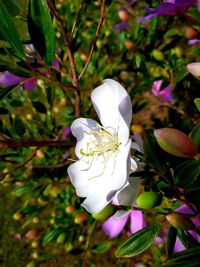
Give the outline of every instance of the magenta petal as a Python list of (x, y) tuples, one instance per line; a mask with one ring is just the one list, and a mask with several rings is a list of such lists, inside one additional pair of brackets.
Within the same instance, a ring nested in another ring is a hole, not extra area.
[(184, 245), (182, 243), (178, 237), (177, 236), (174, 248), (174, 253), (177, 253), (186, 249)]
[(113, 238), (117, 236), (121, 233), (125, 226), (129, 217), (129, 215), (126, 216), (121, 219), (117, 220), (113, 217), (113, 216), (108, 219), (103, 223), (102, 228), (106, 235), (107, 235), (111, 238)]
[(22, 77), (20, 77), (15, 75), (8, 71), (5, 71), (0, 77), (0, 85), (5, 86), (11, 86), (17, 84), (26, 80), (28, 78)]
[(59, 62), (57, 58), (55, 58), (54, 61), (53, 66), (56, 68), (60, 67), (59, 66)]
[(130, 225), (130, 229), (132, 234), (144, 228), (145, 227), (145, 223), (143, 213), (140, 211), (133, 210), (132, 212), (131, 210), (130, 217), (131, 222)]
[(156, 96), (159, 96), (159, 92), (161, 88), (163, 81), (164, 80), (156, 80), (158, 81), (154, 81), (151, 89), (151, 93)]
[(66, 140), (66, 139), (71, 132), (71, 128), (72, 127), (68, 126), (67, 127), (66, 126), (63, 134), (62, 139), (62, 140)]
[(193, 215), (195, 213), (185, 204), (182, 205), (175, 210), (177, 212), (185, 214)]
[(164, 89), (159, 92), (159, 94), (162, 99), (163, 100), (167, 102), (171, 103), (173, 102), (173, 98), (171, 94), (172, 89), (173, 91), (173, 86), (169, 85), (168, 86), (164, 88)]
[(37, 83), (38, 78), (33, 77), (33, 78), (27, 80), (24, 84), (24, 88), (25, 90), (29, 90), (34, 89)]

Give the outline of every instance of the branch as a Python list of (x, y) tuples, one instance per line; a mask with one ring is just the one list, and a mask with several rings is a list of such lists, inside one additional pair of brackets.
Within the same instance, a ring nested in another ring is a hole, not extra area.
[(74, 145), (74, 142), (65, 141), (61, 140), (21, 140), (8, 139), (4, 140), (0, 140), (0, 148), (10, 148), (27, 147), (33, 147), (54, 146), (59, 146), (57, 147), (64, 146), (70, 146)]
[(66, 48), (72, 73), (72, 83), (74, 87), (76, 99), (75, 112), (76, 117), (80, 117), (80, 109), (81, 95), (79, 87), (79, 81), (77, 73), (76, 66), (74, 58), (70, 45), (70, 43), (65, 32), (65, 30), (63, 22), (58, 13), (54, 2), (52, 0), (48, 0), (48, 5), (52, 13), (55, 17), (60, 27), (62, 34), (63, 41)]
[(78, 78), (80, 80), (84, 74), (88, 67), (90, 63), (94, 50), (96, 46), (96, 42), (99, 36), (100, 31), (104, 21), (106, 12), (105, 6), (102, 2), (101, 7), (101, 13), (99, 21), (95, 35), (95, 37), (90, 49), (89, 55), (86, 62), (84, 67)]

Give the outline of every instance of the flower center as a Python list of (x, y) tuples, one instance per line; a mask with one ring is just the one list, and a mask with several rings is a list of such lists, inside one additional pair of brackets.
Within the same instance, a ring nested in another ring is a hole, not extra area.
[(85, 133), (92, 136), (91, 137), (91, 138), (87, 144), (87, 148), (85, 152), (83, 149), (80, 149), (80, 153), (84, 156), (90, 156), (101, 155), (105, 156), (105, 154), (113, 154), (117, 153), (121, 144), (118, 139), (118, 135), (116, 131), (116, 130), (111, 127), (106, 127), (108, 128), (102, 127), (103, 126), (97, 124), (97, 126), (95, 127), (90, 128), (90, 131)]

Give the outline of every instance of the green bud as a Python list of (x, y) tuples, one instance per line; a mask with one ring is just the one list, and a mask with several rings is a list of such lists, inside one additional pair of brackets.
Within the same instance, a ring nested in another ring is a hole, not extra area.
[(113, 205), (109, 204), (101, 211), (102, 212), (92, 214), (92, 217), (97, 220), (105, 220), (109, 217), (113, 215), (115, 213), (115, 209)]
[(161, 128), (163, 129), (158, 129), (154, 131), (154, 135), (160, 147), (167, 152), (173, 155), (186, 158), (189, 157), (193, 157), (197, 155), (198, 154), (197, 149), (194, 144), (192, 140), (184, 133), (176, 129), (172, 128)]
[(58, 237), (57, 238), (56, 242), (60, 244), (63, 244), (65, 240), (66, 236), (66, 234), (64, 233), (60, 233)]
[(166, 217), (167, 221), (174, 227), (178, 229), (185, 230), (191, 230), (195, 228), (195, 226), (192, 221), (190, 215), (179, 213), (174, 212), (169, 214)]
[(28, 267), (35, 267), (35, 263), (34, 262), (30, 262), (25, 266)]
[(156, 192), (151, 191), (147, 192), (144, 192), (140, 194), (136, 200), (136, 204), (141, 208), (148, 209), (155, 207), (158, 202), (159, 198), (159, 194)]
[(161, 61), (164, 59), (164, 55), (160, 50), (156, 49), (155, 48), (152, 52), (152, 55), (156, 60)]

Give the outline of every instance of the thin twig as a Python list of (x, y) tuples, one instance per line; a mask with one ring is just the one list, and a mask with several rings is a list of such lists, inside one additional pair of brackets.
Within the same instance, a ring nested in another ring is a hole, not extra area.
[(87, 0), (83, 0), (78, 9), (75, 19), (73, 24), (71, 33), (70, 37), (69, 41), (70, 39), (70, 43), (72, 39), (73, 39), (76, 27), (78, 20), (79, 17), (84, 5), (86, 1)]
[(86, 62), (85, 65), (82, 70), (78, 78), (78, 80), (80, 80), (84, 74), (88, 67), (90, 63), (94, 50), (95, 49), (97, 40), (99, 36), (100, 31), (104, 21), (105, 17), (106, 11), (104, 3), (101, 3), (101, 13), (99, 21), (95, 35), (95, 37), (91, 46), (89, 54)]
[(70, 65), (72, 74), (72, 83), (74, 87), (76, 100), (75, 111), (75, 113), (76, 117), (80, 117), (80, 109), (81, 95), (79, 87), (79, 81), (77, 73), (76, 66), (70, 43), (67, 37), (62, 19), (61, 18), (58, 13), (54, 2), (50, 0), (48, 0), (48, 5), (52, 13), (55, 17), (60, 27), (64, 44), (66, 48)]
[(74, 145), (74, 142), (65, 141), (63, 140), (20, 140), (9, 139), (5, 140), (0, 140), (0, 148), (10, 148), (27, 147), (35, 147), (54, 146), (59, 146), (57, 147), (64, 146), (70, 146)]

